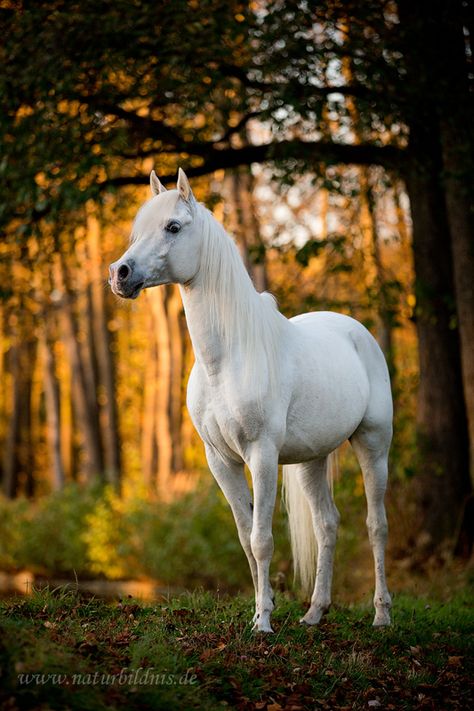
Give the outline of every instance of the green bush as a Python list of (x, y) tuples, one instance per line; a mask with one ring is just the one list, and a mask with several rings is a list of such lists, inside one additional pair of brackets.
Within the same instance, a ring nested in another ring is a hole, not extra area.
[[(83, 537), (87, 544), (92, 572), (112, 578), (141, 577), (153, 578), (166, 585), (190, 588), (200, 586), (225, 589), (246, 589), (252, 584), (247, 561), (240, 544), (230, 507), (211, 478), (201, 478), (195, 490), (170, 503), (154, 502), (141, 498), (121, 500), (109, 489), (87, 518), (87, 527)], [(283, 560), (288, 560), (288, 545), (279, 546), (284, 524), (281, 514), (276, 516), (275, 536), (278, 541), (274, 564), (278, 565)]]
[[(76, 574), (80, 577), (102, 576), (113, 579), (153, 578), (165, 585), (195, 589), (199, 586), (224, 589), (248, 589), (252, 583), (246, 559), (239, 542), (230, 507), (212, 479), (208, 475), (199, 479), (195, 490), (170, 503), (154, 502), (144, 496), (120, 498), (110, 487), (68, 485), (62, 490), (34, 502), (24, 499), (13, 501), (0, 498), (0, 569), (12, 571), (27, 567), (34, 572), (51, 576)], [(289, 551), (284, 519), (277, 506), (274, 525), (275, 543), (274, 571), (289, 565)]]
[(18, 554), (21, 564), (39, 572), (50, 574), (76, 572), (79, 576), (89, 572), (90, 564), (87, 546), (83, 537), (85, 523), (88, 514), (94, 509), (102, 495), (102, 489), (97, 486), (83, 488), (75, 484), (70, 484), (61, 491), (53, 493), (31, 504), (31, 510), (22, 523)]
[(24, 535), (24, 530), (27, 519), (31, 511), (31, 505), (26, 499), (22, 498), (11, 501), (0, 495), (0, 569), (4, 571), (13, 571), (23, 567), (23, 563), (21, 559), (20, 552)]
[(132, 518), (136, 549), (144, 573), (167, 584), (187, 587), (224, 585), (232, 587), (247, 586), (250, 580), (246, 558), (241, 548), (230, 508), (215, 486), (204, 486), (167, 505), (159, 504), (154, 511), (150, 506), (145, 512), (132, 512)]
[[(240, 544), (230, 507), (210, 475), (197, 478), (195, 490), (169, 503), (152, 501), (144, 495), (119, 497), (111, 487), (67, 485), (64, 489), (34, 502), (25, 500), (9, 501), (0, 498), (0, 570), (18, 570), (25, 567), (50, 576), (61, 575), (87, 577), (101, 576), (111, 579), (151, 578), (171, 587), (193, 589), (200, 587), (225, 590), (250, 589), (252, 584), (247, 561)], [(347, 450), (341, 457), (342, 476), (336, 484), (336, 502), (341, 512), (341, 526), (336, 558), (335, 581), (337, 587), (350, 588), (355, 581), (356, 569), (371, 569), (371, 554), (368, 546), (364, 520), (365, 508), (361, 476), (353, 456)], [(291, 585), (291, 559), (285, 516), (277, 502), (273, 525), (275, 548), (271, 572), (283, 571)]]

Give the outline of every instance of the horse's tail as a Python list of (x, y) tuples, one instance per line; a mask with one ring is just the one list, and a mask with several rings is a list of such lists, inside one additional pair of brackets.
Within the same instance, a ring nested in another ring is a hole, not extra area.
[[(317, 546), (311, 513), (307, 498), (300, 485), (297, 475), (297, 469), (300, 465), (283, 465), (282, 498), (287, 512), (295, 580), (299, 580), (302, 591), (306, 597), (310, 597), (313, 591), (316, 569)], [(333, 484), (338, 472), (338, 459), (336, 450), (329, 455), (326, 465), (326, 471), (328, 483), (331, 492), (333, 496)]]

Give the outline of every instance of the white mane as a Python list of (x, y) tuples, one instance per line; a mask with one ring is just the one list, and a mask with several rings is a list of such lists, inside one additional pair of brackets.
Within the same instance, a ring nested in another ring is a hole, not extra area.
[[(204, 290), (209, 299), (212, 322), (223, 337), (225, 345), (229, 352), (235, 343), (239, 344), (244, 361), (243, 366), (245, 384), (250, 386), (253, 392), (262, 396), (268, 386), (274, 391), (278, 383), (280, 335), (286, 320), (278, 310), (274, 297), (268, 293), (258, 293), (255, 289), (244, 265), (237, 246), (221, 225), (203, 205), (197, 207), (197, 215), (202, 225), (203, 242), (200, 273)], [(262, 381), (262, 374), (266, 369), (268, 374), (268, 382)]]

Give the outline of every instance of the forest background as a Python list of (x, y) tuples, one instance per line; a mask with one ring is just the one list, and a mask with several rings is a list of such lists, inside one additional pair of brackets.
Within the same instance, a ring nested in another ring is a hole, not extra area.
[[(472, 44), (474, 17), (472, 1), (260, 1), (178, 0), (155, 3), (97, 0), (1, 1), (0, 140), (0, 254), (0, 469), (3, 493), (0, 503), (0, 569), (82, 577), (151, 578), (172, 586), (248, 587), (250, 581), (228, 508), (212, 483), (201, 445), (185, 409), (185, 384), (193, 359), (177, 287), (151, 288), (132, 304), (113, 297), (107, 285), (108, 264), (124, 251), (136, 209), (148, 196), (148, 174), (153, 167), (165, 185), (174, 184), (178, 166), (185, 168), (195, 192), (235, 238), (257, 289), (272, 291), (286, 317), (314, 309), (335, 309), (361, 320), (379, 340), (390, 367), (395, 404), (395, 428), (388, 498), (393, 576), (471, 556), (473, 536), (472, 459), (474, 428), (474, 301)], [(370, 589), (361, 475), (348, 448), (341, 452), (341, 477), (336, 483), (336, 501), (343, 515), (339, 556), (352, 567), (337, 573), (339, 589)], [(277, 512), (275, 572), (292, 580), (282, 515)]]

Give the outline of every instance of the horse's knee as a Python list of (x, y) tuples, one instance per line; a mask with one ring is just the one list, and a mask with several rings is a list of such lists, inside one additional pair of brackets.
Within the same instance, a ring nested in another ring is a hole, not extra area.
[(267, 560), (271, 558), (273, 553), (273, 537), (271, 531), (267, 532), (262, 530), (252, 530), (250, 538), (250, 543), (252, 552), (256, 560), (259, 561)]

